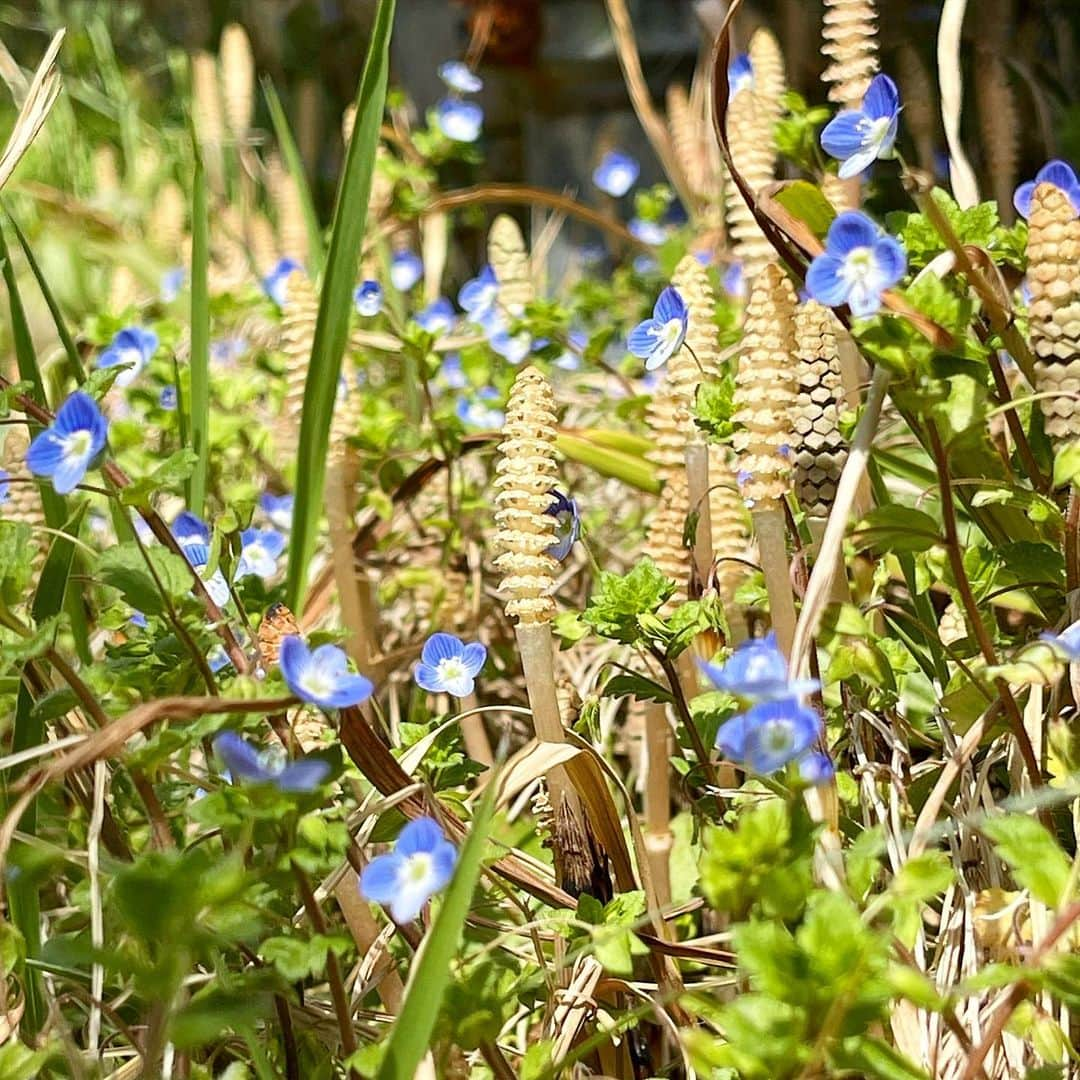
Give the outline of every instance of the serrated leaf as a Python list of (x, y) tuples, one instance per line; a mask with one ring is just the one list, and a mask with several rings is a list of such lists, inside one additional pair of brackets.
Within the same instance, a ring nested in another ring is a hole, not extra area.
[(99, 558), (95, 573), (102, 583), (118, 589), (128, 604), (147, 615), (158, 614), (165, 610), (161, 593), (146, 564), (146, 558), (151, 562), (160, 581), (171, 599), (178, 599), (191, 590), (191, 571), (185, 560), (174, 553), (153, 547), (145, 549), (145, 558), (137, 543), (129, 542), (106, 550)]
[(999, 856), (1010, 866), (1018, 883), (1029, 890), (1034, 897), (1054, 910), (1063, 901), (1070, 878), (1070, 860), (1047, 829), (1039, 821), (1025, 815), (1012, 814), (986, 821), (980, 830), (992, 840)]

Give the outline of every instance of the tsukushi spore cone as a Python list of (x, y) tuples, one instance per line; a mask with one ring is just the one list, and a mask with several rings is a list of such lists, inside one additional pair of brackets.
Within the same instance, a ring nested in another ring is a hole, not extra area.
[(226, 26), (222, 32), (219, 52), (221, 75), (221, 86), (224, 115), (233, 138), (238, 142), (246, 140), (251, 125), (254, 112), (255, 71), (251, 45), (246, 32), (240, 24), (233, 23)]
[(1036, 390), (1048, 396), (1040, 398), (1047, 434), (1057, 443), (1073, 443), (1080, 437), (1080, 220), (1067, 194), (1054, 185), (1043, 183), (1035, 188), (1029, 219), (1027, 278), (1031, 294), (1030, 315), (1031, 346), (1035, 356)]
[[(495, 567), (504, 575), (500, 585), (508, 615), (516, 620), (515, 631), (537, 738), (547, 742), (565, 742), (554, 669), (554, 644), (550, 625), (557, 609), (552, 595), (557, 561), (546, 552), (556, 541), (556, 519), (547, 513), (557, 474), (555, 451), (556, 419), (554, 398), (549, 382), (536, 368), (528, 367), (517, 376), (510, 393), (495, 480)], [(563, 887), (576, 895), (584, 891), (600, 897), (611, 893), (605, 859), (584, 816), (580, 800), (563, 766), (549, 770), (546, 777), (553, 814), (553, 850), (557, 874)]]
[(285, 357), (285, 393), (278, 428), (278, 443), (289, 459), (294, 456), (298, 442), (306, 381), (310, 362), (318, 313), (318, 295), (309, 278), (302, 271), (293, 271), (287, 282), (286, 297), (282, 315), (281, 349)]
[(828, 98), (843, 108), (858, 108), (871, 80), (878, 69), (877, 14), (874, 0), (826, 0), (826, 11), (824, 16), (822, 53), (829, 63), (822, 77), (829, 86)]
[[(727, 116), (728, 141), (734, 167), (754, 195), (774, 179), (775, 157), (771, 138), (763, 138), (761, 133), (763, 124), (756, 95), (752, 91), (743, 89), (731, 99)], [(741, 263), (747, 280), (756, 277), (766, 265), (775, 258), (775, 251), (761, 230), (746, 200), (732, 181), (725, 184), (728, 230), (736, 256)]]
[(499, 284), (498, 298), (500, 307), (513, 316), (521, 316), (526, 305), (534, 299), (534, 288), (530, 272), (529, 254), (520, 228), (513, 218), (505, 214), (499, 214), (494, 220), (490, 228), (488, 238), (488, 260)]
[(754, 75), (753, 92), (757, 107), (759, 134), (775, 150), (773, 127), (783, 112), (783, 96), (787, 89), (787, 82), (784, 58), (780, 44), (775, 35), (767, 27), (759, 27), (751, 36), (748, 47), (748, 51)]

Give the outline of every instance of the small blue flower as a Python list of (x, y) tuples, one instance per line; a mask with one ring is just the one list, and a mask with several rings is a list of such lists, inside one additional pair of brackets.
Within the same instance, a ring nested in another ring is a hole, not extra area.
[(356, 289), (354, 293), (354, 304), (359, 315), (369, 318), (378, 315), (382, 309), (383, 297), (382, 289), (378, 282), (373, 280), (365, 280)]
[(414, 676), (416, 683), (423, 689), (433, 693), (446, 693), (459, 698), (468, 696), (474, 690), (475, 678), (483, 668), (487, 654), (485, 646), (479, 643), (465, 643), (453, 635), (440, 632), (432, 635), (425, 643)]
[(556, 518), (557, 525), (556, 534), (558, 538), (556, 542), (546, 549), (546, 553), (558, 561), (564, 560), (580, 536), (581, 528), (580, 517), (576, 501), (554, 488), (551, 492), (553, 502), (544, 513)]
[[(199, 574), (207, 593), (211, 599), (219, 608), (225, 606), (231, 597), (228, 584), (220, 569), (216, 569), (210, 577), (206, 578)], [(196, 571), (201, 571), (210, 564), (210, 550), (205, 544), (194, 541), (185, 543), (181, 542), (182, 552)]]
[(481, 326), (485, 325), (496, 308), (499, 289), (498, 281), (491, 266), (485, 265), (478, 276), (466, 282), (459, 291), (458, 303), (469, 316), (468, 322)]
[(160, 279), (159, 289), (160, 297), (163, 303), (170, 303), (178, 297), (186, 279), (186, 272), (183, 267), (173, 267), (163, 272)]
[(444, 135), (455, 142), (468, 143), (475, 142), (481, 134), (484, 116), (483, 108), (475, 103), (451, 97), (440, 101), (436, 107), (438, 126)]
[(0, 469), (0, 505), (8, 501), (10, 488), (9, 475), (6, 470)]
[(121, 372), (117, 377), (114, 385), (123, 388), (132, 383), (149, 361), (158, 348), (159, 342), (158, 336), (154, 331), (135, 326), (130, 326), (118, 332), (113, 338), (110, 344), (99, 356), (97, 362), (97, 368), (107, 368), (124, 364), (128, 369)]
[(846, 303), (855, 317), (870, 316), (880, 309), (882, 292), (896, 284), (905, 274), (907, 262), (903, 248), (896, 239), (882, 232), (870, 218), (860, 212), (850, 211), (841, 214), (834, 220), (827, 234), (825, 251), (814, 259), (807, 273), (806, 286), (811, 298), (826, 306), (837, 307)]
[(138, 610), (134, 610), (129, 618), (129, 622), (136, 627), (140, 629), (145, 629), (147, 626), (147, 619), (144, 613)]
[(505, 414), (502, 410), (488, 406), (481, 400), (462, 396), (458, 400), (455, 410), (458, 419), (467, 426), (475, 427), (484, 430), (496, 430), (502, 428), (505, 421)]
[(801, 704), (797, 697), (763, 702), (726, 722), (718, 731), (716, 744), (727, 759), (743, 764), (750, 770), (761, 775), (772, 774), (805, 753), (819, 736), (822, 728), (821, 719), (815, 711)]
[(606, 154), (593, 173), (593, 182), (603, 192), (618, 199), (626, 195), (636, 182), (640, 174), (640, 166), (637, 160), (628, 154), (615, 150)]
[(438, 373), (441, 381), (445, 386), (451, 389), (464, 389), (468, 384), (468, 380), (464, 372), (460, 353), (455, 352), (446, 354)]
[(831, 759), (828, 755), (821, 752), (813, 751), (804, 755), (798, 762), (798, 768), (800, 779), (808, 785), (819, 785), (829, 783), (835, 776), (835, 766)]
[(390, 272), (391, 283), (395, 289), (401, 292), (408, 292), (418, 283), (423, 275), (423, 263), (420, 257), (410, 250), (403, 250), (394, 253), (391, 261)]
[(279, 260), (271, 270), (263, 279), (262, 283), (265, 294), (280, 308), (284, 306), (287, 298), (287, 285), (289, 277), (295, 272), (303, 270), (300, 263), (288, 256)]
[(632, 235), (643, 243), (653, 246), (658, 246), (664, 243), (668, 236), (670, 231), (666, 225), (635, 216), (628, 224), (628, 228)]
[(421, 817), (410, 822), (401, 831), (393, 851), (376, 857), (362, 871), (359, 881), (359, 892), (364, 899), (388, 906), (395, 923), (403, 924), (415, 920), (429, 899), (444, 888), (452, 877), (457, 858), (457, 850), (445, 837), (438, 823), (430, 817)]
[(483, 80), (470, 69), (464, 62), (457, 60), (449, 60), (439, 66), (438, 71), (439, 76), (448, 87), (461, 93), (476, 93), (483, 89)]
[(534, 344), (532, 336), (526, 330), (521, 330), (514, 334), (510, 333), (509, 329), (502, 325), (490, 332), (489, 343), (493, 351), (504, 358), (510, 364), (516, 366), (520, 364), (530, 355)]
[(801, 680), (789, 681), (787, 662), (777, 643), (775, 632), (770, 632), (765, 638), (748, 640), (739, 645), (721, 667), (701, 660), (700, 667), (717, 688), (735, 696), (758, 700), (772, 700), (790, 697), (800, 697), (818, 690), (820, 684), (815, 680)]
[(294, 495), (287, 493), (279, 496), (265, 491), (260, 497), (259, 504), (260, 508), (272, 524), (279, 529), (286, 531), (291, 529), (294, 500)]
[(28, 468), (36, 475), (51, 476), (54, 489), (60, 494), (68, 494), (81, 482), (91, 465), (104, 449), (108, 431), (107, 422), (93, 399), (81, 391), (75, 391), (61, 406), (52, 425), (36, 436), (27, 451), (25, 460)]
[(900, 106), (900, 97), (896, 85), (888, 75), (878, 74), (870, 83), (860, 109), (842, 110), (821, 132), (821, 145), (826, 152), (841, 162), (839, 169), (839, 178), (848, 179), (857, 176), (869, 167), (874, 161), (891, 156), (897, 135)]
[(740, 300), (745, 299), (747, 290), (743, 266), (741, 260), (731, 264), (722, 277), (722, 287), (727, 294), (734, 299)]
[(171, 384), (162, 388), (159, 397), (159, 406), (166, 411), (175, 411), (178, 403), (177, 390), (176, 386)]
[(264, 579), (272, 578), (277, 572), (277, 560), (285, 548), (285, 536), (273, 529), (258, 530), (250, 528), (241, 533), (242, 548), (234, 580), (241, 580), (244, 576), (254, 575)]
[(248, 341), (244, 338), (236, 335), (213, 340), (210, 344), (210, 358), (213, 363), (224, 366), (230, 366), (245, 355), (248, 349)]
[(728, 69), (729, 95), (733, 97), (744, 90), (752, 90), (754, 85), (754, 74), (751, 60), (749, 54), (744, 52), (737, 55), (731, 62)]
[(194, 544), (199, 544), (207, 548), (210, 543), (210, 530), (207, 524), (192, 512), (184, 510), (177, 515), (171, 526), (172, 535), (182, 547)]
[(1052, 184), (1062, 190), (1068, 197), (1074, 209), (1080, 215), (1080, 183), (1074, 170), (1069, 164), (1061, 160), (1056, 159), (1048, 162), (1040, 169), (1033, 181), (1028, 181), (1020, 185), (1014, 193), (1013, 204), (1020, 215), (1026, 219), (1030, 216), (1032, 198), (1036, 187), (1041, 183)]
[(425, 330), (430, 333), (436, 335), (447, 333), (453, 329), (456, 317), (456, 313), (450, 300), (441, 296), (414, 316), (415, 321)]
[(642, 321), (631, 333), (628, 340), (628, 348), (631, 354), (645, 360), (646, 370), (653, 370), (665, 364), (683, 345), (688, 327), (688, 310), (679, 292), (671, 285), (663, 290), (655, 304), (652, 318)]
[(1064, 656), (1070, 662), (1080, 661), (1080, 620), (1071, 624), (1058, 634), (1049, 631), (1041, 634), (1039, 639), (1052, 646)]
[(259, 751), (235, 732), (226, 731), (219, 734), (213, 741), (214, 750), (227, 767), (231, 777), (258, 783), (268, 783), (285, 792), (308, 792), (313, 790), (325, 780), (330, 771), (329, 763), (319, 758), (305, 758), (289, 762)]
[(327, 709), (338, 709), (356, 705), (368, 699), (374, 691), (373, 685), (365, 676), (348, 672), (346, 655), (339, 647), (329, 644), (320, 645), (313, 652), (297, 635), (288, 635), (281, 642), (279, 663), (284, 679), (290, 690), (300, 699)]
[(209, 666), (212, 673), (217, 674), (232, 663), (223, 646), (219, 644), (212, 647), (206, 658)]

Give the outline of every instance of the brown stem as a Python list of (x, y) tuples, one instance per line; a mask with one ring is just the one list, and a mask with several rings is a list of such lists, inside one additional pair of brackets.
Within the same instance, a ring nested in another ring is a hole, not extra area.
[(497, 1080), (515, 1080), (515, 1074), (499, 1048), (494, 1041), (484, 1041), (479, 1046), (480, 1052)]
[(1075, 487), (1071, 485), (1065, 520), (1064, 546), (1066, 569), (1066, 590), (1070, 593), (1080, 587), (1080, 498)]
[(1011, 407), (1012, 395), (998, 356), (995, 350), (990, 350), (988, 357), (989, 366), (994, 380), (997, 395), (1002, 405), (1007, 406), (1004, 411), (1005, 420), (1017, 449), (1018, 454), (1026, 472), (1036, 490), (1048, 495), (1051, 489), (1049, 478), (1045, 477), (1034, 458), (1028, 439), (1015, 409)]
[(653, 650), (652, 653), (663, 669), (673, 695), (676, 709), (682, 721), (700, 764), (706, 776), (707, 782), (714, 787), (718, 785), (714, 766), (709, 753), (694, 722), (674, 663), (661, 650)]
[[(355, 1032), (352, 1025), (351, 1014), (340, 967), (336, 954), (332, 949), (328, 949), (326, 965), (327, 977), (340, 1032), (342, 1045), (345, 1056), (353, 1054), (357, 1048)], [(327, 925), (321, 909), (316, 899), (306, 874), (298, 864), (293, 861), (292, 868), (298, 884), (305, 909), (315, 931), (322, 936), (327, 934)]]
[[(997, 664), (997, 656), (988, 631), (980, 616), (965, 568), (957, 527), (951, 480), (947, 458), (935, 423), (928, 419), (926, 428), (939, 479), (947, 554), (964, 610), (970, 635), (977, 641), (984, 660), (989, 667)], [(998, 676), (994, 681), (1029, 775), (1033, 787), (1041, 787), (1043, 782), (1040, 768), (1018, 706), (1006, 680)]]
[(273, 997), (280, 1026), (284, 1047), (286, 1080), (300, 1080), (299, 1062), (290, 1007), (286, 999), (281, 994), (277, 994)]

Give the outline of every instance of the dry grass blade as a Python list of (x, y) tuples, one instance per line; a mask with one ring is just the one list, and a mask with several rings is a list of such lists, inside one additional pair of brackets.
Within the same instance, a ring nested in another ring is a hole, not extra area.
[(976, 205), (978, 201), (978, 189), (974, 172), (964, 153), (960, 138), (963, 80), (960, 59), (961, 33), (967, 0), (945, 0), (940, 19), (937, 47), (938, 77), (940, 89), (943, 123), (950, 156), (950, 180), (954, 198), (962, 209)]
[(54, 36), (36, 72), (3, 152), (0, 156), (0, 190), (5, 185), (18, 163), (27, 151), (40, 130), (60, 93), (62, 80), (55, 63), (66, 32), (62, 28)]

